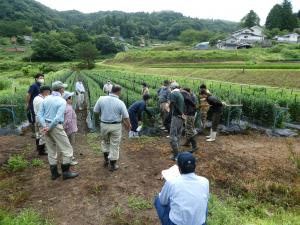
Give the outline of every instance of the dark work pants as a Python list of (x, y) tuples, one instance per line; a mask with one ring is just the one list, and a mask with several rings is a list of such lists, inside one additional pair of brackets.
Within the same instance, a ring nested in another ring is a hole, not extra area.
[(183, 126), (183, 119), (177, 116), (172, 116), (170, 131), (170, 142), (173, 152), (174, 155), (177, 155), (178, 153), (179, 148), (180, 144), (180, 140)]
[(35, 116), (34, 110), (29, 108), (27, 111), (27, 118), (29, 122), (29, 123), (33, 125), (35, 123), (35, 119), (36, 115)]
[(160, 197), (156, 196), (154, 201), (154, 205), (156, 209), (157, 213), (162, 225), (176, 225), (170, 220), (169, 215), (170, 209), (170, 205), (163, 206), (160, 202), (159, 198)]
[(138, 115), (137, 115), (134, 113), (129, 113), (129, 115), (131, 126), (132, 127), (131, 130), (132, 131), (136, 132), (136, 130), (138, 127)]
[(220, 123), (221, 118), (221, 114), (223, 113), (219, 112), (213, 112), (212, 119), (212, 130), (213, 132), (217, 132), (217, 128), (219, 123)]

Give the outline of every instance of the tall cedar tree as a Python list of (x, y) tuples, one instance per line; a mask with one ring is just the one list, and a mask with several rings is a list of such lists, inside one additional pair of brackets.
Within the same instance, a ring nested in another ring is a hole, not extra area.
[(281, 30), (287, 29), (285, 30), (293, 31), (293, 29), (297, 27), (297, 18), (293, 13), (292, 9), (292, 5), (290, 1), (286, 0), (284, 0), (282, 4), (282, 17)]
[(258, 15), (252, 10), (250, 10), (250, 12), (244, 17), (242, 19), (240, 23), (240, 26), (243, 27), (247, 27), (249, 28), (254, 26), (257, 25), (259, 26), (260, 24), (260, 19)]
[(266, 19), (266, 23), (265, 24), (266, 28), (270, 30), (275, 28), (279, 28), (281, 30), (287, 30), (291, 31), (295, 28), (297, 27), (297, 17), (293, 14), (291, 1), (285, 0), (284, 0), (282, 4), (281, 5), (277, 4), (273, 6)]

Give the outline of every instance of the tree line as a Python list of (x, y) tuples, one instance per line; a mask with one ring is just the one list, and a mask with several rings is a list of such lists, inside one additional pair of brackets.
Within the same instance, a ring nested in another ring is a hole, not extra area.
[(96, 35), (105, 34), (109, 36), (121, 36), (126, 39), (133, 38), (139, 36), (143, 36), (148, 39), (171, 40), (177, 40), (181, 32), (188, 29), (217, 31), (224, 32), (230, 32), (236, 29), (237, 23), (233, 22), (219, 20), (201, 19), (186, 17), (179, 13), (168, 11), (149, 13), (142, 12), (136, 13), (128, 13), (117, 11), (108, 11), (86, 14), (76, 11), (68, 11), (60, 12), (49, 8), (33, 0), (12, 0), (8, 1), (0, 1), (0, 35), (5, 36), (19, 35), (31, 32), (48, 32), (52, 30), (61, 31), (73, 31), (79, 28), (90, 35)]

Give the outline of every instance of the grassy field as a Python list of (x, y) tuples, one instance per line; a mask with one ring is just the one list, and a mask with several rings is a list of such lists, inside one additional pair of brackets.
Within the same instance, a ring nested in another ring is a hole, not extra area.
[(119, 63), (138, 63), (188, 63), (211, 62), (238, 61), (241, 61), (249, 63), (256, 63), (272, 61), (295, 61), (300, 60), (300, 46), (297, 44), (293, 45), (276, 45), (271, 48), (265, 48), (267, 49), (259, 48), (248, 49), (230, 50), (192, 50), (158, 51), (145, 50), (143, 51), (139, 50), (127, 52), (118, 53), (116, 57), (111, 61)]
[(191, 77), (195, 78), (204, 79), (214, 80), (237, 83), (246, 84), (263, 85), (276, 87), (295, 88), (300, 89), (300, 69), (245, 69), (244, 71), (241, 69), (228, 69), (224, 68), (214, 69), (206, 69), (194, 67), (174, 67), (166, 65), (163, 67), (155, 67), (155, 65), (143, 64), (105, 64), (100, 63), (98, 67), (113, 68), (130, 71), (142, 73), (175, 76)]
[[(200, 52), (192, 51), (177, 52), (147, 51), (124, 53), (119, 54), (115, 60), (108, 60), (105, 64), (98, 62), (95, 70), (82, 72), (88, 86), (88, 90), (91, 94), (91, 103), (96, 101), (99, 96), (103, 94), (100, 86), (111, 73), (105, 74), (105, 78), (97, 77), (97, 73), (112, 70), (120, 71), (130, 75), (137, 73), (149, 75), (154, 74), (158, 76), (174, 77), (181, 81), (191, 78), (198, 80), (204, 79), (247, 84), (263, 85), (283, 88), (300, 89), (300, 69), (298, 64), (277, 62), (270, 63), (266, 60), (289, 60), (286, 54), (298, 54), (295, 49), (289, 49), (285, 47), (280, 50), (253, 50), (249, 52), (243, 50), (236, 52), (223, 52), (217, 57), (215, 51)], [(287, 199), (292, 202), (297, 198), (288, 186), (270, 186), (266, 192), (247, 191), (247, 195), (241, 194), (242, 190), (236, 189), (230, 193), (220, 189), (211, 196), (208, 225), (300, 225), (299, 204), (288, 205), (282, 203)], [(33, 81), (32, 76), (38, 71), (47, 71), (46, 81), (49, 85), (54, 79), (61, 79), (73, 86), (77, 74), (65, 68), (72, 67), (74, 63), (33, 63), (21, 61), (28, 54), (7, 53), (0, 49), (0, 103), (7, 103), (12, 99), (16, 100), (20, 108), (20, 117), (24, 119), (23, 99), (28, 87)], [(9, 212), (0, 208), (0, 224), (14, 225), (19, 224), (54, 224), (50, 221), (42, 219), (40, 215), (24, 208), (22, 210), (11, 208)], [(120, 221), (113, 224), (129, 224), (134, 220), (127, 221), (125, 214), (117, 210), (113, 215), (112, 220)], [(122, 74), (116, 73), (112, 78), (120, 82), (128, 89), (129, 85), (133, 84), (132, 80), (126, 80)], [(139, 85), (128, 91), (130, 97), (139, 98)], [(134, 207), (143, 207), (142, 200), (132, 199), (128, 204)], [(152, 82), (156, 88), (159, 83), (157, 77), (153, 77)], [(260, 199), (264, 194), (276, 197), (270, 199), (264, 198)], [(201, 64), (191, 64), (189, 60), (196, 60), (196, 62), (201, 61)], [(131, 224), (144, 224), (135, 222)], [(174, 60), (180, 62), (174, 64)], [(178, 58), (181, 53), (184, 54)], [(214, 183), (212, 178), (212, 187)]]

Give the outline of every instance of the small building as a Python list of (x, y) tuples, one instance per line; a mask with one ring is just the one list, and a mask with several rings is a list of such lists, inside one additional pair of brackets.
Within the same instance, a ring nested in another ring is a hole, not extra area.
[(217, 42), (217, 48), (222, 49), (232, 49), (247, 48), (251, 48), (253, 44), (257, 43), (260, 44), (264, 42), (265, 37), (263, 34), (263, 29), (258, 26), (254, 26), (250, 28), (244, 28), (239, 30), (232, 33), (231, 36), (223, 40)]
[(196, 50), (205, 50), (209, 49), (209, 42), (202, 42), (197, 44), (196, 44), (194, 48)]
[(300, 43), (300, 35), (296, 33), (290, 33), (292, 34), (288, 34), (280, 36), (275, 36), (274, 38), (277, 42), (284, 43)]

